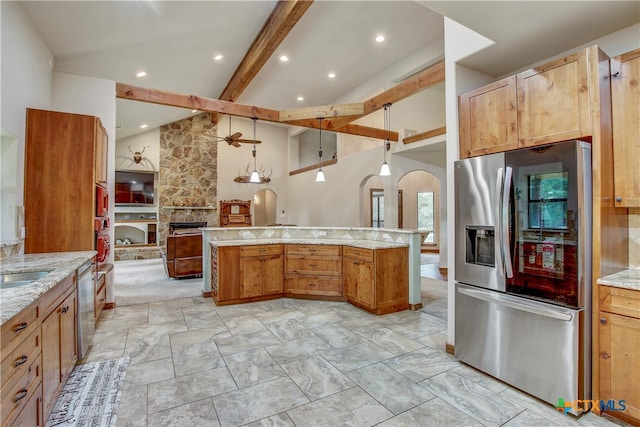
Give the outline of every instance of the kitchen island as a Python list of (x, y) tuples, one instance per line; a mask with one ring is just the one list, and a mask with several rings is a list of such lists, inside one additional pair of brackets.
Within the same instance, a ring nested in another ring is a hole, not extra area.
[(203, 228), (203, 294), (212, 296), (218, 305), (284, 296), (348, 301), (377, 314), (420, 307), (420, 233), (416, 231), (362, 228), (274, 227), (247, 227), (243, 228)]

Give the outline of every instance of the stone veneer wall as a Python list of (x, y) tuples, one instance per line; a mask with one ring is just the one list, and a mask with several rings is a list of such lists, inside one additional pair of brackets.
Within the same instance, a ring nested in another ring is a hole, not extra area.
[[(169, 230), (169, 222), (206, 221), (209, 227), (217, 225), (217, 143), (215, 138), (217, 134), (216, 126), (212, 123), (210, 114), (204, 113), (179, 121), (161, 126), (160, 131), (159, 199), (159, 243), (164, 246)], [(188, 209), (191, 207), (212, 207), (212, 209)], [(180, 209), (171, 209), (167, 207), (180, 207)]]

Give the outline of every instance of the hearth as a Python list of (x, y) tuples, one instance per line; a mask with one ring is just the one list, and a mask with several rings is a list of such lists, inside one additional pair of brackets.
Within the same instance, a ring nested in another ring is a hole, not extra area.
[(200, 228), (207, 227), (207, 222), (170, 222), (169, 225), (169, 234), (173, 234), (175, 230), (182, 229), (196, 228)]

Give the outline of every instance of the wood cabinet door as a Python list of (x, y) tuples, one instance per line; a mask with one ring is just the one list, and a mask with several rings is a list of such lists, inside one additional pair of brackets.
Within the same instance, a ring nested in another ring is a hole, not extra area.
[(348, 257), (343, 257), (343, 283), (345, 296), (346, 296), (348, 301), (357, 301), (357, 285), (359, 270), (358, 264), (363, 261)]
[(223, 302), (241, 298), (240, 250), (239, 246), (213, 247), (211, 254), (211, 263), (212, 281), (211, 285), (212, 295), (216, 302)]
[(374, 266), (373, 262), (368, 262), (358, 261), (358, 270), (357, 289), (358, 301), (365, 306), (372, 309), (376, 309), (376, 300)]
[(259, 257), (245, 257), (240, 259), (240, 271), (241, 293), (241, 297), (243, 298), (259, 296), (262, 294), (262, 259)]
[(517, 110), (516, 77), (513, 76), (479, 88), (461, 96), (459, 102), (460, 141), (460, 158), (464, 158), (511, 150), (518, 148), (517, 129), (518, 119)]
[(60, 335), (61, 307), (55, 310), (43, 321), (41, 326), (42, 336), (42, 371), (43, 399), (44, 417), (47, 418), (55, 402), (54, 398), (56, 391), (60, 384), (61, 376), (61, 339)]
[(262, 268), (263, 283), (262, 284), (262, 295), (280, 294), (283, 293), (284, 281), (283, 255), (276, 255), (268, 257), (263, 257)]
[(590, 96), (587, 50), (583, 50), (574, 54), (528, 70), (517, 75), (517, 86), (518, 100), (517, 104), (518, 120), (518, 136), (520, 148), (582, 138), (591, 135)]
[(639, 49), (611, 59), (612, 118), (613, 128), (615, 207), (640, 207), (640, 169), (637, 164), (640, 157), (640, 49)]
[(96, 123), (95, 150), (95, 182), (100, 185), (107, 187), (108, 161), (107, 163), (108, 155), (108, 137), (106, 132), (99, 119), (95, 118)]
[(60, 370), (61, 382), (65, 383), (77, 360), (77, 339), (76, 292), (71, 293), (61, 305), (60, 326)]
[(600, 348), (599, 355), (600, 377), (600, 398), (605, 401), (613, 400), (614, 401), (625, 400), (626, 408), (622, 415), (631, 417), (640, 422), (640, 376), (640, 319), (603, 312), (600, 312), (600, 325), (599, 334)]

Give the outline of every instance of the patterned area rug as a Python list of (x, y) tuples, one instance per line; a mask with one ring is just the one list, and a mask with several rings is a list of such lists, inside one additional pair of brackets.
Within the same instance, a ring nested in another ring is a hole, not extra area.
[(74, 368), (54, 407), (47, 423), (47, 427), (59, 426), (90, 427), (104, 427), (116, 425), (116, 412), (120, 401), (121, 389), (125, 377), (126, 367), (129, 361), (128, 357), (78, 365)]

